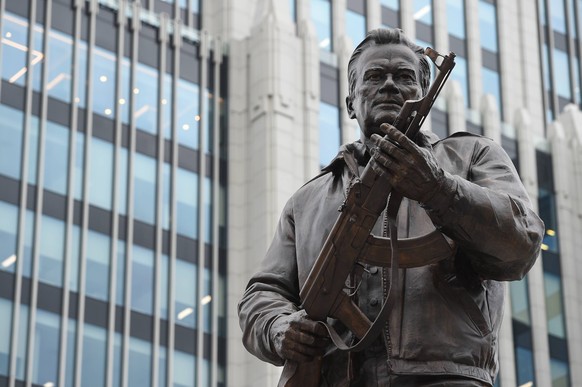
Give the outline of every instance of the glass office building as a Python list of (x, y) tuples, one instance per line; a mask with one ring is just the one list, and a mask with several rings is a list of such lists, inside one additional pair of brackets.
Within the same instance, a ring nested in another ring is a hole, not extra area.
[(0, 385), (13, 386), (164, 386), (225, 385), (226, 353), (225, 292), (226, 257), (225, 220), (226, 177), (225, 130), (226, 83), (223, 47), (199, 32), (199, 1), (159, 1), (144, 3), (51, 0), (1, 1), (1, 44), (0, 205), (0, 293)]
[(243, 289), (268, 246), (284, 203), (291, 194), (335, 156), (338, 146), (359, 137), (357, 124), (346, 115), (347, 62), (353, 48), (371, 28), (400, 27), (419, 44), (457, 53), (457, 66), (425, 125), (441, 137), (460, 130), (489, 136), (506, 148), (547, 226), (542, 255), (526, 279), (510, 283), (504, 323), (500, 338), (500, 374), (496, 385), (569, 387), (582, 379), (582, 318), (579, 314), (582, 275), (578, 253), (582, 246), (582, 175), (581, 50), (582, 2), (573, 0), (81, 0), (0, 0), (0, 386), (275, 386), (280, 370), (252, 358), (243, 348), (235, 310)]

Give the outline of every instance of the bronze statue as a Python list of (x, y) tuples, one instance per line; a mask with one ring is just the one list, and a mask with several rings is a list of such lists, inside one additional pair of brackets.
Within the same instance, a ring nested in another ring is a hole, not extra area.
[[(280, 366), (287, 362), (280, 385), (365, 386), (492, 386), (498, 370), (497, 342), (504, 300), (504, 281), (523, 278), (538, 257), (544, 225), (531, 208), (530, 201), (507, 154), (491, 140), (462, 132), (440, 140), (419, 131), (414, 121), (429, 112), (420, 108), (421, 97), (433, 95), (434, 86), (429, 91), (430, 67), (422, 49), (407, 39), (400, 30), (372, 30), (354, 51), (348, 67), (349, 89), (347, 104), (349, 115), (359, 121), (361, 140), (342, 147), (337, 157), (315, 178), (298, 190), (286, 204), (276, 234), (258, 273), (252, 277), (238, 308), (245, 347), (260, 359)], [(359, 226), (351, 229), (352, 237), (329, 241), (336, 234), (341, 217)], [(370, 176), (384, 189), (368, 196)], [(381, 198), (379, 210), (368, 211), (370, 199)], [(368, 231), (390, 238), (368, 238)], [(435, 50), (426, 50), (434, 61)], [(396, 242), (397, 235), (407, 239)], [(345, 255), (356, 256), (347, 261)]]

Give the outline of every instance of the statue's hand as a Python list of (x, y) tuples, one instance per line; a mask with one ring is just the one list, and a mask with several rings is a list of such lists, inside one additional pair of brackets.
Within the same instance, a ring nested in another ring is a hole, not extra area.
[(392, 187), (404, 196), (421, 203), (428, 203), (445, 183), (446, 177), (443, 171), (439, 166), (433, 154), (431, 145), (423, 134), (419, 132), (421, 147), (415, 143), (392, 125), (382, 124), (381, 129), (385, 133), (385, 137), (375, 134), (371, 135), (372, 149), (372, 166), (375, 172), (388, 180)]
[(270, 333), (271, 342), (275, 350), (280, 357), (286, 360), (291, 360), (300, 363), (311, 361), (315, 357), (323, 355), (326, 347), (330, 341), (326, 329), (320, 324), (310, 319), (303, 309), (290, 315), (281, 316), (275, 320), (271, 326)]

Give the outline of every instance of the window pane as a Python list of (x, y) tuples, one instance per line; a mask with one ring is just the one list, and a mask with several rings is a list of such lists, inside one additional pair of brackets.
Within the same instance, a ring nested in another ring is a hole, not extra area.
[(12, 335), (11, 331), (12, 313), (12, 302), (3, 298), (0, 298), (0, 314), (2, 317), (0, 320), (0, 375), (8, 375), (10, 351), (10, 342)]
[(129, 125), (130, 102), (131, 74), (131, 69), (130, 62), (125, 56), (122, 60), (121, 73), (119, 77), (119, 81), (121, 84), (121, 96), (118, 102), (122, 123)]
[(78, 80), (77, 83), (77, 88), (75, 97), (74, 102), (78, 104), (78, 106), (84, 108), (86, 105), (86, 100), (87, 80), (87, 44), (83, 41), (79, 41), (77, 48), (77, 62), (75, 66), (77, 73)]
[(509, 283), (510, 288), (510, 292), (512, 312), (512, 318), (525, 324), (529, 326), (530, 324), (529, 302), (527, 286), (527, 277), (520, 281), (513, 281)]
[(191, 387), (195, 385), (196, 368), (196, 360), (194, 356), (190, 354), (181, 351), (175, 350), (174, 353), (174, 360), (173, 364), (174, 368), (174, 387)]
[(199, 100), (199, 86), (179, 78), (177, 88), (177, 120), (176, 124), (177, 138), (180, 144), (193, 149), (198, 149), (199, 145), (199, 123), (200, 119)]
[(544, 271), (544, 284), (546, 300), (546, 310), (548, 325), (548, 333), (561, 338), (566, 338), (562, 298), (561, 287), (561, 281), (558, 276)]
[(118, 210), (119, 214), (126, 215), (127, 213), (127, 201), (128, 168), (128, 152), (127, 148), (120, 147), (115, 149), (118, 157), (116, 190)]
[(46, 141), (44, 167), (44, 188), (51, 191), (58, 193), (64, 196), (67, 192), (67, 173), (68, 169), (69, 141), (69, 131), (66, 127), (47, 121), (46, 124)]
[(28, 319), (29, 315), (29, 307), (21, 303), (20, 308), (20, 314), (19, 318), (20, 322), (18, 329), (18, 345), (16, 364), (16, 379), (25, 380), (24, 375), (26, 367), (27, 350), (28, 342), (28, 327), (29, 323)]
[(69, 318), (67, 326), (67, 349), (66, 358), (65, 387), (74, 387), (74, 370), (75, 366), (76, 330), (76, 320), (70, 319)]
[(105, 329), (89, 324), (84, 324), (82, 367), (81, 374), (82, 387), (103, 387), (105, 383), (105, 367), (106, 345), (106, 333)]
[(36, 222), (34, 212), (27, 210), (25, 220), (25, 229), (24, 246), (23, 269), (23, 276), (30, 278), (32, 274), (32, 249), (35, 237), (34, 232)]
[(36, 185), (37, 181), (38, 152), (39, 130), (39, 121), (37, 117), (31, 115), (29, 123), (29, 129), (27, 141), (28, 143), (28, 183), (32, 185)]
[(212, 273), (209, 269), (204, 269), (204, 280), (203, 293), (200, 298), (200, 302), (202, 306), (203, 320), (203, 329), (205, 333), (211, 333), (212, 329), (212, 302), (216, 302), (216, 295), (212, 294)]
[(154, 159), (137, 152), (134, 157), (135, 165), (134, 172), (134, 217), (138, 220), (151, 224), (155, 224), (156, 194), (156, 164)]
[(158, 365), (159, 369), (158, 378), (158, 386), (160, 387), (164, 387), (167, 385), (166, 382), (167, 375), (166, 372), (167, 366), (166, 368), (167, 358), (167, 351), (166, 347), (160, 346), (158, 354)]
[(19, 180), (21, 172), (22, 142), (23, 132), (23, 116), (22, 112), (8, 107), (4, 105), (0, 105), (0, 114), (2, 118), (0, 122), (0, 174)]
[(63, 258), (64, 252), (65, 224), (61, 221), (51, 217), (43, 215), (41, 223), (42, 228), (40, 237), (41, 239), (40, 246), (39, 269), (39, 281), (54, 285), (58, 287), (62, 287)]
[(132, 264), (131, 295), (131, 309), (149, 315), (153, 315), (153, 295), (152, 288), (154, 283), (153, 279), (154, 261), (154, 251), (135, 245), (133, 245)]
[(479, 20), (481, 47), (493, 52), (498, 52), (497, 37), (497, 29), (496, 6), (485, 1), (479, 1)]
[(380, 3), (385, 6), (394, 10), (399, 10), (399, 0), (380, 0)]
[(366, 21), (365, 16), (348, 9), (346, 12), (346, 33), (352, 41), (353, 47), (355, 47), (364, 39), (366, 32)]
[(79, 260), (80, 262), (80, 242), (81, 234), (79, 226), (73, 225), (72, 230), (72, 242), (71, 253), (70, 257), (71, 259), (68, 266), (69, 274), (69, 290), (73, 292), (78, 292)]
[(172, 137), (172, 110), (173, 104), (172, 95), (173, 79), (170, 74), (165, 73), (163, 77), (163, 95), (161, 100), (162, 110), (163, 116), (162, 127), (164, 138), (170, 140)]
[(135, 99), (134, 116), (137, 128), (156, 135), (157, 129), (158, 74), (158, 71), (148, 66), (138, 63), (136, 70), (136, 82), (133, 91)]
[(460, 83), (461, 89), (463, 96), (464, 105), (468, 107), (469, 101), (468, 83), (467, 72), (467, 61), (464, 57), (456, 56), (456, 66), (455, 71), (451, 72), (450, 78), (456, 80)]
[(565, 15), (564, 0), (550, 0), (550, 11), (551, 17), (552, 29), (561, 33), (566, 34), (566, 26)]
[(163, 320), (168, 318), (168, 304), (169, 282), (168, 278), (169, 274), (169, 257), (164, 254), (161, 256), (160, 279), (159, 289), (160, 305), (160, 316)]
[(567, 363), (556, 359), (550, 359), (551, 374), (552, 380), (552, 387), (570, 387), (569, 374), (569, 367)]
[(499, 113), (501, 113), (501, 97), (500, 84), (499, 73), (493, 70), (483, 67), (482, 70), (482, 85), (484, 94), (491, 94), (496, 100)]
[(74, 198), (77, 200), (83, 200), (83, 187), (84, 165), (84, 155), (85, 151), (84, 147), (85, 143), (85, 138), (84, 133), (78, 132), (76, 134), (75, 147), (76, 145), (76, 156), (74, 170), (74, 181), (75, 191)]
[(109, 275), (110, 237), (94, 231), (89, 230), (87, 233), (87, 247), (86, 252), (87, 256), (86, 265), (86, 295), (107, 302), (109, 293)]
[(176, 324), (192, 328), (196, 328), (197, 318), (197, 304), (196, 300), (197, 296), (197, 267), (193, 264), (177, 258), (175, 265), (175, 279), (174, 283), (175, 289), (175, 300)]
[(554, 65), (555, 85), (557, 94), (565, 99), (572, 100), (571, 88), (570, 90), (571, 82), (570, 75), (568, 54), (566, 52), (556, 49), (554, 51)]
[(414, 0), (414, 20), (430, 25), (432, 25), (432, 0)]
[(447, 20), (449, 21), (447, 24), (449, 34), (456, 37), (460, 39), (465, 39), (466, 36), (465, 31), (464, 0), (447, 0)]
[(198, 175), (192, 172), (179, 168), (176, 171), (176, 202), (177, 209), (176, 213), (177, 221), (177, 232), (193, 239), (197, 239), (198, 221)]
[(162, 179), (163, 188), (162, 197), (162, 227), (166, 230), (170, 230), (170, 219), (171, 197), (171, 166), (166, 163), (163, 164)]
[(331, 14), (331, 2), (328, 0), (311, 0), (311, 18), (315, 26), (320, 49), (328, 51), (332, 51), (332, 37)]
[(105, 116), (113, 117), (115, 114), (115, 81), (116, 59), (113, 54), (105, 50), (95, 47), (93, 53), (93, 67), (93, 105), (92, 110), (96, 113)]
[(58, 373), (59, 345), (60, 333), (60, 316), (56, 314), (45, 311), (38, 308), (36, 316), (36, 323), (33, 367), (33, 382), (45, 386), (51, 383), (57, 385)]
[(93, 137), (91, 138), (91, 151), (89, 191), (89, 199), (90, 203), (102, 208), (110, 210), (112, 206), (113, 160), (113, 156), (114, 148), (112, 143)]
[(333, 105), (320, 101), (319, 124), (320, 137), (319, 141), (320, 155), (320, 165), (323, 166), (328, 164), (337, 154), (340, 144), (340, 133), (339, 108)]
[(213, 233), (213, 225), (212, 221), (213, 217), (212, 215), (213, 207), (212, 203), (213, 187), (213, 182), (210, 178), (206, 177), (204, 180), (204, 188), (205, 192), (204, 197), (205, 219), (204, 242), (209, 244), (212, 243)]
[(49, 96), (65, 102), (71, 102), (71, 90), (72, 68), (73, 46), (72, 39), (68, 36), (52, 30), (49, 35), (49, 50), (48, 73), (46, 88)]
[(28, 21), (9, 12), (6, 12), (3, 17), (2, 24), (2, 40), (3, 45), (2, 50), (2, 78), (9, 82), (24, 86), (26, 78), (24, 75), (26, 71), (27, 56), (28, 50)]
[(114, 336), (114, 348), (113, 371), (113, 387), (121, 387), (121, 374), (122, 352), (122, 336), (120, 333), (116, 332)]
[(151, 386), (151, 346), (152, 344), (146, 341), (131, 337), (129, 341), (129, 356), (128, 379), (128, 386)]
[(126, 253), (126, 243), (121, 240), (117, 240), (117, 259), (116, 282), (116, 304), (120, 306), (125, 305), (125, 275)]
[(17, 257), (17, 238), (16, 238), (18, 227), (18, 207), (15, 206), (2, 201), (0, 201), (0, 270), (14, 272), (16, 267)]

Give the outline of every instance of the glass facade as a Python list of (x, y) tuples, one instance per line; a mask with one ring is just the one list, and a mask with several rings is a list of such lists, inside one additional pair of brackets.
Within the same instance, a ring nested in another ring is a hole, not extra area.
[[(161, 35), (159, 15), (146, 12), (138, 30), (117, 22), (119, 3), (101, 1), (95, 13), (90, 3), (61, 0), (37, 0), (30, 2), (7, 0), (0, 9), (2, 38), (0, 101), (0, 275), (0, 385), (27, 382), (43, 386), (151, 386), (155, 377), (157, 386), (225, 386), (226, 349), (225, 298), (226, 243), (224, 239), (226, 195), (213, 195), (225, 191), (227, 169), (223, 141), (217, 133), (224, 134), (227, 78), (221, 54), (210, 50), (204, 63), (200, 44), (189, 31), (199, 25), (200, 1), (154, 1), (144, 6), (182, 16), (187, 37), (174, 37), (171, 27)], [(204, 222), (198, 222), (200, 209), (204, 208)], [(199, 314), (204, 317), (204, 328), (197, 324)], [(199, 90), (205, 90), (206, 101), (203, 105)], [(180, 364), (171, 363), (170, 351)], [(201, 261), (199, 251), (209, 251)], [(197, 288), (205, 290), (201, 300)]]

